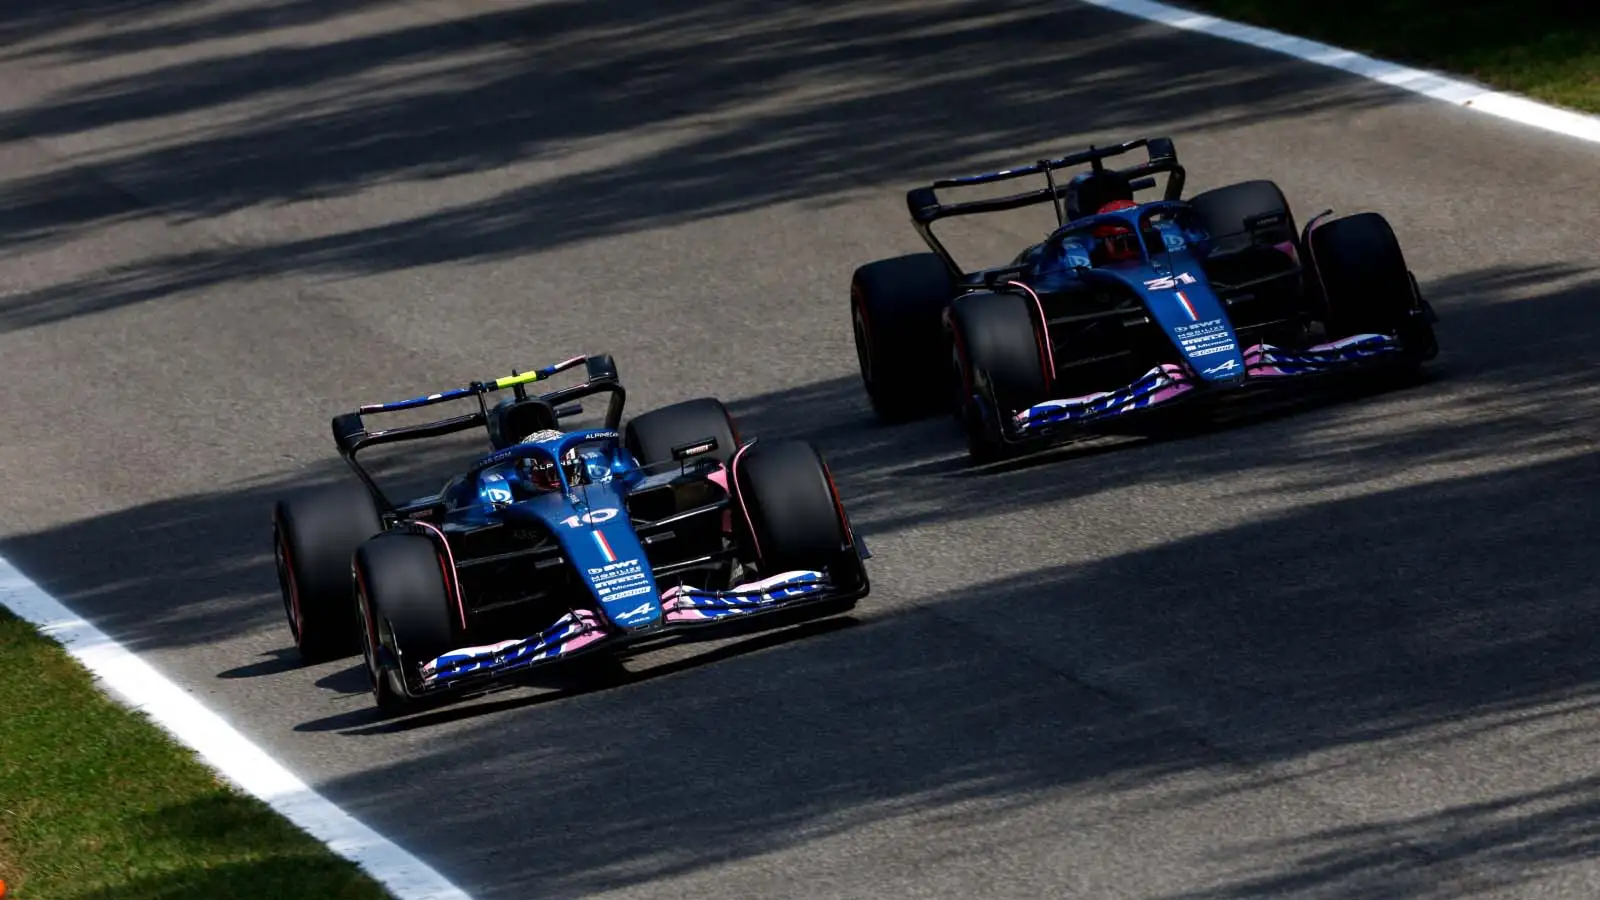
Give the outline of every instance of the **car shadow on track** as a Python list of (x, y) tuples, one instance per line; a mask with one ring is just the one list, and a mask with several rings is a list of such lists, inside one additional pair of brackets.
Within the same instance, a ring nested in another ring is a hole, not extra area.
[[(669, 677), (743, 656), (845, 630), (861, 623), (852, 616), (841, 616), (722, 642), (707, 649), (696, 649), (693, 656), (682, 656), (641, 669), (630, 669), (619, 659), (612, 665), (594, 662), (585, 667), (508, 680), (502, 687), (456, 699), (440, 699), (419, 704), (416, 710), (391, 718), (372, 707), (297, 724), (295, 731), (337, 731), (346, 735), (371, 735), (403, 732), (446, 725), (482, 716), (521, 710), (605, 691), (621, 690), (660, 678)], [(355, 677), (365, 692), (366, 676), (364, 667), (341, 672)], [(495, 699), (528, 687), (544, 688), (538, 693), (518, 692), (514, 696)]]

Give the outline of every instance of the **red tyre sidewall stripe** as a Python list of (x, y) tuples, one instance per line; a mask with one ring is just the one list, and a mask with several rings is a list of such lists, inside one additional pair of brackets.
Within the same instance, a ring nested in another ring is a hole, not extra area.
[(738, 476), (738, 464), (744, 455), (757, 442), (753, 441), (739, 449), (730, 460), (729, 469), (729, 478), (730, 486), (736, 497), (756, 554), (758, 565), (762, 559), (762, 553), (757, 534), (744, 497), (743, 488)]
[(286, 532), (280, 519), (278, 526), (278, 543), (283, 555), (292, 612), (292, 623), (296, 645), (303, 645), (305, 640), (304, 630), (304, 614), (300, 601), (300, 594), (294, 562)]
[(1035, 334), (1036, 345), (1047, 392), (1053, 384), (1055, 368), (1052, 348), (1050, 341), (1041, 299), (1031, 287), (1021, 281), (1007, 281), (1007, 285), (1013, 285), (1024, 291), (1032, 300), (1033, 308), (1038, 314), (1038, 318), (1033, 323)]
[(960, 365), (963, 390), (962, 405), (965, 406), (971, 402), (971, 396), (974, 391), (974, 381), (970, 359), (962, 330), (954, 321), (952, 315), (952, 335)]
[(821, 466), (839, 522), (848, 546), (854, 547), (855, 543), (853, 532), (842, 504), (842, 499), (838, 490), (830, 467), (818, 453), (818, 461)]
[(444, 533), (432, 524), (415, 520), (413, 523), (429, 532), (439, 546), (439, 550), (436, 554), (447, 593), (447, 598), (453, 600), (458, 612), (458, 617), (463, 633), (467, 631), (467, 619), (464, 607), (464, 600), (451, 549)]
[(353, 568), (356, 582), (361, 612), (367, 632), (372, 655), (369, 665), (369, 673), (374, 683), (374, 690), (378, 687), (377, 683), (384, 675), (380, 658), (381, 645), (376, 625), (375, 612), (366, 580), (358, 563)]
[[(872, 337), (873, 331), (864, 296), (858, 284), (853, 282), (851, 288), (852, 304), (855, 308), (861, 321), (865, 339), (867, 355), (871, 357), (873, 348)], [(874, 381), (878, 375), (875, 364), (872, 366)]]

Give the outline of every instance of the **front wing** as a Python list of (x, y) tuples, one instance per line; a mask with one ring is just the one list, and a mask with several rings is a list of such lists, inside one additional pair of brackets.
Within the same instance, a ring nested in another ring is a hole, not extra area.
[(423, 694), (499, 677), (576, 655), (581, 651), (630, 642), (637, 638), (649, 638), (740, 617), (812, 605), (821, 601), (848, 599), (822, 572), (793, 570), (719, 592), (676, 586), (661, 592), (662, 622), (658, 627), (638, 632), (626, 632), (610, 627), (594, 609), (575, 609), (538, 634), (488, 645), (455, 649), (423, 664), (420, 671)]
[[(1128, 386), (1115, 390), (1037, 404), (1012, 415), (1008, 431), (1017, 438), (1041, 437), (1064, 426), (1085, 426), (1166, 405), (1179, 398), (1207, 390), (1211, 386), (1194, 376), (1186, 367), (1178, 364), (1164, 364), (1153, 369)], [(1268, 344), (1255, 344), (1244, 351), (1245, 372), (1243, 380), (1235, 386), (1294, 377), (1332, 373), (1402, 354), (1404, 347), (1397, 337), (1381, 334), (1362, 334), (1296, 351), (1287, 350)]]

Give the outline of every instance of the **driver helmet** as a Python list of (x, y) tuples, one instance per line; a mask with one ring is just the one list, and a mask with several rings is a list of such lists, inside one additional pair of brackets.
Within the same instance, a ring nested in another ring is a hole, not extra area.
[[(561, 482), (555, 463), (545, 458), (526, 458), (518, 461), (519, 474), (526, 483), (535, 489), (547, 491), (559, 489)], [(574, 447), (570, 448), (562, 454), (560, 462), (569, 483), (575, 485), (583, 482), (587, 468)], [(539, 430), (520, 440), (522, 444), (539, 443), (559, 439), (564, 433), (558, 430)]]
[[(1108, 261), (1122, 261), (1140, 258), (1138, 237), (1130, 226), (1120, 221), (1099, 223), (1093, 229), (1093, 236), (1096, 250)], [(1106, 204), (1097, 210), (1097, 214), (1135, 208), (1138, 204), (1127, 200), (1117, 200)]]
[[(538, 490), (548, 491), (559, 490), (561, 486), (561, 479), (555, 463), (546, 458), (529, 458), (521, 461), (521, 475), (530, 486)], [(569, 449), (562, 454), (560, 466), (569, 484), (575, 485), (587, 482), (588, 467), (585, 462), (574, 449)]]

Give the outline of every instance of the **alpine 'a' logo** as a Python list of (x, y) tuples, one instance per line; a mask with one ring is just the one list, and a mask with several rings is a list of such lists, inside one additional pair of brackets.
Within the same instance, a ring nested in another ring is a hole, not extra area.
[(654, 605), (651, 601), (648, 601), (635, 608), (621, 614), (617, 618), (620, 620), (625, 620), (647, 615), (653, 610)]

